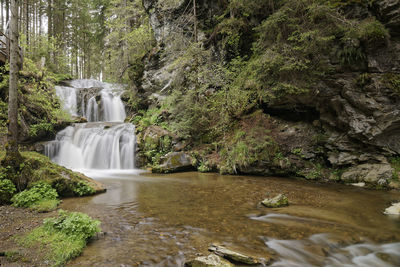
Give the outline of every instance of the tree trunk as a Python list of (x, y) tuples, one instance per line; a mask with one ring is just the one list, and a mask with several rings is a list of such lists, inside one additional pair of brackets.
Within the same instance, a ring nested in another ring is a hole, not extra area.
[(4, 9), (3, 11), (4, 7), (4, 0), (1, 0), (0, 9), (1, 7), (1, 22), (0, 20), (1, 24), (1, 31), (5, 32), (4, 25)]
[(26, 43), (29, 48), (29, 1), (27, 0), (25, 0), (24, 6), (25, 18), (25, 33)]
[(198, 27), (197, 15), (196, 0), (193, 0), (193, 6), (194, 22), (194, 37), (196, 44), (198, 41), (198, 31), (197, 27)]
[(9, 21), (9, 0), (6, 0), (6, 25)]
[(9, 82), (8, 117), (8, 130), (6, 150), (6, 160), (8, 163), (8, 165), (14, 165), (14, 167), (20, 167), (15, 165), (19, 163), (21, 158), (18, 149), (18, 104), (18, 61), (19, 57), (18, 32), (18, 7), (17, 0), (11, 0), (11, 10), (10, 33), (10, 75)]

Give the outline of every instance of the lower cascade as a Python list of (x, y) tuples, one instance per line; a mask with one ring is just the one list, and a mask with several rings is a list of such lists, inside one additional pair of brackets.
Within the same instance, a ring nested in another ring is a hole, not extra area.
[[(123, 104), (120, 98), (122, 92), (118, 86), (93, 80), (75, 80), (68, 83), (72, 86), (57, 87), (56, 89), (65, 109), (73, 116), (79, 115), (87, 119), (89, 123), (77, 123), (61, 131), (56, 135), (56, 139), (46, 144), (45, 149), (45, 154), (53, 161), (58, 164), (74, 170), (103, 169), (134, 169), (135, 147), (136, 142), (135, 131), (135, 126), (129, 123), (123, 123), (125, 116), (125, 112)], [(98, 92), (100, 95), (100, 101), (96, 100)], [(117, 94), (112, 90), (116, 88)], [(78, 88), (79, 94), (75, 94)], [(85, 97), (80, 97), (78, 95), (85, 95)], [(99, 121), (102, 118), (103, 122)], [(87, 101), (82, 100), (86, 98)]]

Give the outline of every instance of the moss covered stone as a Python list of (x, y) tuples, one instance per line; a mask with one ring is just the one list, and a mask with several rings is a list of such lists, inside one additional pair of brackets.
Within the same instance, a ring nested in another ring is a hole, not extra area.
[[(53, 163), (48, 157), (34, 152), (22, 152), (23, 161), (20, 165), (20, 168), (18, 176), (18, 180), (24, 181), (18, 189), (21, 191), (39, 181), (44, 182), (52, 186), (57, 192), (60, 197), (66, 197), (90, 195), (97, 193), (105, 192), (105, 188), (101, 183), (89, 178), (82, 174), (74, 172), (66, 168)], [(5, 156), (5, 152), (3, 150), (0, 154), (0, 160)], [(8, 166), (3, 166), (6, 171)]]
[(273, 198), (266, 199), (261, 202), (265, 207), (272, 208), (276, 208), (286, 206), (290, 205), (289, 204), (288, 198), (283, 194), (279, 194), (279, 195)]

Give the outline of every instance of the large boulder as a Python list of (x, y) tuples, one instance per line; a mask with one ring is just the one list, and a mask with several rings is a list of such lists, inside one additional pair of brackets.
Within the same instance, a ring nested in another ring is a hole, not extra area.
[(162, 164), (153, 168), (153, 172), (165, 173), (169, 173), (182, 171), (186, 171), (193, 170), (195, 169), (192, 163), (193, 161), (192, 157), (186, 153), (184, 152), (171, 152), (164, 156), (163, 159)]
[(342, 174), (341, 180), (348, 182), (364, 182), (372, 184), (378, 184), (383, 186), (388, 184), (393, 175), (394, 169), (388, 164), (363, 164), (352, 167)]

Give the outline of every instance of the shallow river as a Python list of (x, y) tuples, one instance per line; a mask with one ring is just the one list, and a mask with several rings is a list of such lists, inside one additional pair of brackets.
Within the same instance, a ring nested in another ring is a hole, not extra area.
[[(400, 219), (386, 216), (381, 213), (392, 202), (400, 200), (400, 192), (373, 191), (347, 186), (310, 183), (293, 179), (240, 176), (223, 176), (216, 174), (186, 173), (163, 175), (136, 173), (91, 172), (86, 174), (102, 182), (108, 187), (107, 193), (95, 196), (78, 199), (65, 199), (61, 207), (65, 209), (85, 212), (102, 221), (101, 229), (107, 233), (90, 244), (81, 256), (71, 262), (68, 266), (183, 266), (184, 261), (200, 255), (208, 255), (209, 244), (217, 243), (260, 258), (271, 256), (275, 259), (271, 266), (400, 266)], [(274, 196), (279, 193), (285, 193), (289, 198), (290, 206), (282, 208), (272, 209), (261, 207), (258, 203), (268, 196)]]

